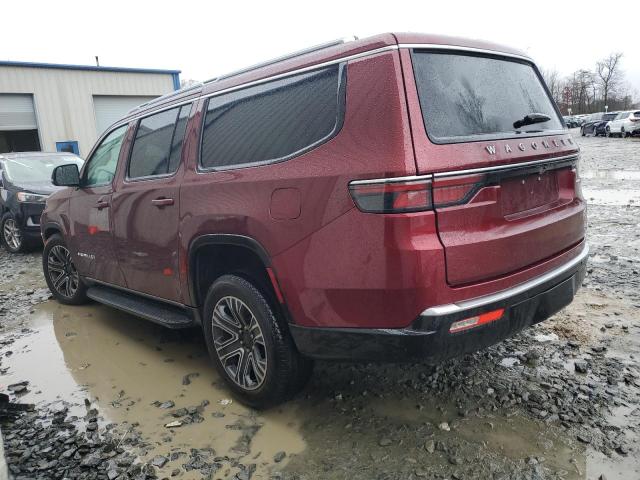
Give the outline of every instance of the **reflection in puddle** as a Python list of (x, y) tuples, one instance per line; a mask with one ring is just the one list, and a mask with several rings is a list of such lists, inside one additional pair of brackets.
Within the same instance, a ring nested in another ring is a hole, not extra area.
[[(170, 449), (187, 451), (191, 448), (213, 448), (217, 455), (239, 456), (233, 449), (244, 432), (228, 425), (251, 424), (261, 426), (251, 441), (248, 456), (259, 467), (253, 478), (266, 478), (266, 472), (276, 452), (285, 451), (288, 457), (304, 450), (305, 444), (300, 434), (295, 406), (258, 414), (236, 402), (224, 405), (230, 396), (211, 364), (201, 337), (195, 332), (174, 332), (103, 306), (68, 307), (50, 301), (36, 310), (31, 328), (36, 332), (18, 339), (12, 346), (13, 355), (7, 359), (11, 367), (2, 383), (6, 384), (29, 379), (31, 391), (21, 398), (21, 402), (46, 403), (64, 399), (77, 405), (70, 408), (70, 415), (85, 415), (84, 399), (88, 398), (97, 405), (105, 421), (139, 423), (139, 430), (155, 446), (146, 456), (167, 455)], [(176, 419), (169, 414), (176, 408), (199, 406), (205, 399), (209, 402), (202, 413), (203, 422), (170, 429), (163, 425)], [(173, 409), (160, 409), (152, 403), (171, 401), (176, 405)], [(199, 375), (183, 386), (183, 376), (196, 371)], [(169, 472), (178, 465), (170, 463), (164, 468)]]

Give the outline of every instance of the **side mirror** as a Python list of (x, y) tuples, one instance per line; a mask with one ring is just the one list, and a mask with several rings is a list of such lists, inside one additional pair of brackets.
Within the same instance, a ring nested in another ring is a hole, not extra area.
[(52, 175), (52, 181), (53, 185), (58, 186), (67, 186), (71, 187), (75, 186), (79, 186), (80, 182), (80, 176), (78, 166), (70, 163), (58, 166), (53, 170)]

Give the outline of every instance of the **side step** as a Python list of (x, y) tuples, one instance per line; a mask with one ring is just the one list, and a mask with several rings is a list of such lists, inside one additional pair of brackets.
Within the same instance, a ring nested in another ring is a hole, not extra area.
[(197, 325), (192, 314), (188, 309), (184, 309), (156, 300), (151, 299), (105, 286), (99, 285), (89, 287), (87, 291), (87, 296), (93, 300), (108, 306), (116, 308), (136, 316), (149, 320), (153, 322), (172, 329), (188, 328)]

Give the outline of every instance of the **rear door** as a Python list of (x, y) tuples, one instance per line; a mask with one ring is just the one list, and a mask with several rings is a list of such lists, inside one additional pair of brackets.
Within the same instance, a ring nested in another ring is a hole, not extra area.
[(432, 192), (440, 240), (445, 250), (448, 283), (455, 286), (469, 284), (499, 278), (555, 256), (580, 243), (584, 237), (584, 203), (576, 187), (577, 177), (576, 166), (578, 150), (571, 136), (563, 126), (559, 115), (547, 92), (535, 67), (525, 59), (463, 51), (414, 49), (410, 57), (414, 78), (407, 84), (414, 87), (416, 96), (410, 110), (416, 153), (417, 170), (421, 174), (433, 174)]
[(126, 168), (120, 174), (113, 197), (113, 215), (115, 248), (117, 257), (130, 289), (167, 300), (181, 302), (180, 276), (178, 247), (179, 191), (181, 178), (183, 171), (181, 159), (183, 140), (191, 105), (189, 103), (139, 119)]

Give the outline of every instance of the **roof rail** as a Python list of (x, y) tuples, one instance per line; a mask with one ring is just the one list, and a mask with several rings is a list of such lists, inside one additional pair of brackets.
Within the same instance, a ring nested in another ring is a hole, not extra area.
[(351, 37), (341, 38), (310, 47), (263, 62), (226, 74), (206, 80), (203, 84), (206, 84), (218, 81), (232, 77), (258, 69), (267, 66), (286, 60), (298, 57), (307, 54), (319, 51), (330, 47), (335, 46), (351, 41), (357, 40), (359, 37), (353, 36)]
[(146, 106), (152, 105), (158, 103), (162, 101), (200, 87), (204, 84), (201, 82), (196, 82), (196, 83), (180, 89), (168, 93), (158, 97), (152, 99), (133, 108), (127, 112), (127, 115), (132, 113)]

